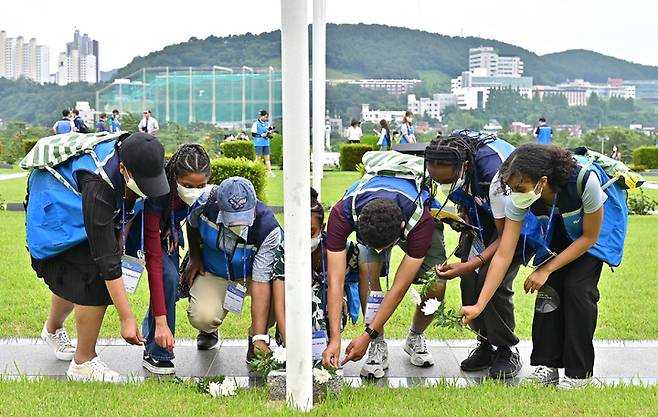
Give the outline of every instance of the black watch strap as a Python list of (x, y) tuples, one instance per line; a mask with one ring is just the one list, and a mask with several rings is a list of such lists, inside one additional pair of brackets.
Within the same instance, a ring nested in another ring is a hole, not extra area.
[(379, 336), (379, 332), (373, 329), (366, 325), (365, 332), (369, 335), (370, 339), (374, 339), (378, 337)]

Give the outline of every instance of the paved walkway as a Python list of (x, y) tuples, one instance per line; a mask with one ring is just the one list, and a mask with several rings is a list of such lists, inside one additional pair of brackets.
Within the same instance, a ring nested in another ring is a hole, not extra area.
[[(468, 354), (474, 342), (461, 340), (437, 341), (427, 341), (436, 363), (434, 367), (421, 369), (411, 365), (401, 347), (403, 340), (390, 340), (389, 345), (389, 367), (386, 378), (378, 383), (394, 387), (406, 387), (412, 385), (430, 385), (445, 381), (461, 386), (480, 382), (486, 373), (465, 373), (460, 370), (459, 364)], [(633, 384), (658, 384), (658, 340), (652, 341), (595, 341), (596, 352), (595, 375), (597, 383), (606, 384), (628, 383)], [(217, 349), (209, 351), (197, 351), (194, 340), (177, 340), (176, 359), (177, 375), (183, 378), (222, 375), (233, 377), (240, 386), (252, 386), (260, 382), (258, 377), (250, 374), (245, 363), (246, 342), (241, 340), (224, 340)], [(63, 379), (69, 362), (57, 361), (48, 346), (38, 339), (0, 339), (0, 374), (6, 378), (45, 376)], [(142, 348), (127, 345), (121, 340), (105, 340), (99, 342), (98, 355), (110, 366), (131, 380), (141, 381), (150, 376), (141, 366)], [(508, 382), (515, 384), (531, 371), (530, 360), (531, 342), (523, 341), (518, 345), (524, 365), (520, 376)], [(363, 383), (358, 376), (361, 364), (349, 363), (344, 369), (345, 380), (354, 386), (359, 386)]]
[(5, 180), (10, 180), (24, 177), (28, 175), (28, 173), (26, 172), (16, 172), (18, 173), (6, 174), (0, 174), (0, 181)]

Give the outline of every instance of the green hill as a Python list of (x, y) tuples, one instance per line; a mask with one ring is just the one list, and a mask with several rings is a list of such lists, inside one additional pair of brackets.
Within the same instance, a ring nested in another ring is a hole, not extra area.
[[(421, 78), (425, 83), (426, 91), (446, 91), (449, 87), (449, 80), (468, 68), (468, 49), (482, 45), (495, 47), (501, 55), (520, 56), (524, 61), (526, 75), (533, 76), (536, 84), (554, 84), (568, 79), (583, 78), (589, 81), (604, 82), (610, 77), (630, 79), (658, 79), (658, 67), (637, 64), (585, 50), (573, 50), (540, 56), (522, 48), (498, 41), (472, 37), (454, 37), (403, 28), (380, 25), (352, 24), (327, 24), (327, 73), (330, 78)], [(224, 37), (192, 38), (188, 41), (170, 46), (142, 57), (137, 57), (115, 74), (117, 78), (124, 77), (145, 67), (170, 66), (202, 66), (219, 65), (231, 67), (246, 65), (254, 67), (280, 66), (280, 30), (256, 35), (250, 33)], [(0, 80), (0, 119), (18, 118), (32, 123), (48, 124), (57, 118), (61, 107), (74, 105), (75, 99), (92, 101), (95, 90), (101, 87), (81, 84), (63, 87), (52, 85), (41, 86), (32, 82)]]

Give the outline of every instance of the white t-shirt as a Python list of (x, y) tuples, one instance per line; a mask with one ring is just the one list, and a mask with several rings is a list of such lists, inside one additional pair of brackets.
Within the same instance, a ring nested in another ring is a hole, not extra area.
[(363, 136), (362, 130), (359, 126), (353, 127), (355, 126), (349, 126), (347, 130), (347, 137), (348, 141), (353, 142), (359, 142), (361, 137)]
[[(608, 198), (601, 186), (597, 174), (591, 173), (583, 190), (582, 199), (583, 210), (585, 214), (590, 214), (595, 212), (600, 209)], [(513, 205), (510, 197), (506, 206), (505, 213), (507, 218), (520, 222), (524, 220), (527, 209), (520, 209)]]
[(139, 131), (144, 131), (144, 127), (146, 127), (146, 133), (151, 134), (157, 129), (159, 129), (159, 127), (158, 123), (156, 119), (152, 117), (149, 117), (148, 122), (147, 122), (146, 118), (143, 118), (140, 122), (138, 126)]
[(506, 214), (506, 208), (507, 204), (511, 197), (502, 192), (501, 185), (498, 171), (491, 180), (489, 192), (489, 196), (490, 204), (492, 212), (494, 219), (504, 219)]

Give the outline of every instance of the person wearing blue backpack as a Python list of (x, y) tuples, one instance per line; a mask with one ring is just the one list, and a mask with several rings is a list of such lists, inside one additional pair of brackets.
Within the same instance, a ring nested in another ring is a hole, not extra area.
[[(140, 279), (132, 272), (139, 271), (139, 260), (127, 257), (122, 251), (125, 246), (126, 230), (136, 214), (141, 212), (144, 197), (156, 197), (170, 192), (164, 170), (164, 148), (153, 136), (136, 132), (89, 143), (87, 148), (80, 148), (78, 153), (67, 154), (59, 153), (56, 158), (65, 161), (42, 169), (32, 161), (26, 206), (26, 231), (27, 245), (35, 272), (48, 286), (52, 294), (50, 313), (40, 336), (53, 350), (57, 359), (71, 361), (66, 374), (70, 380), (120, 383), (123, 379), (97, 356), (95, 346), (107, 307), (114, 303), (121, 323), (121, 335), (129, 344), (140, 345), (144, 343), (127, 297), (128, 287)], [(59, 137), (43, 138), (20, 164), (25, 167), (29, 161), (40, 160), (59, 151), (73, 149), (84, 141), (98, 139), (89, 135), (73, 135), (66, 147)], [(74, 310), (78, 342), (77, 347), (73, 345), (64, 328), (64, 321)]]
[(190, 259), (183, 277), (190, 287), (190, 301), (187, 312), (190, 324), (199, 331), (197, 339), (197, 348), (202, 351), (214, 348), (219, 340), (218, 330), (229, 312), (240, 315), (246, 294), (251, 294), (251, 322), (247, 361), (254, 359), (256, 350), (269, 352), (270, 337), (267, 330), (274, 325), (271, 312), (272, 272), (276, 250), (282, 241), (283, 233), (271, 209), (257, 199), (253, 184), (244, 177), (230, 177), (205, 192), (192, 207), (187, 226)]
[(70, 116), (70, 112), (67, 108), (62, 111), (62, 119), (59, 120), (53, 125), (52, 130), (53, 134), (64, 134), (72, 132), (76, 132), (77, 130), (73, 121)]
[[(492, 298), (512, 260), (521, 234), (523, 220), (529, 212), (535, 215), (541, 224), (538, 237), (548, 244), (548, 250), (537, 250), (534, 263), (536, 267), (524, 282), (524, 291), (537, 293), (532, 330), (533, 347), (530, 364), (536, 367), (526, 381), (546, 385), (557, 385), (563, 389), (577, 388), (587, 385), (593, 373), (594, 359), (593, 337), (597, 322), (598, 284), (604, 262), (616, 266), (621, 262), (627, 222), (627, 210), (621, 189), (614, 184), (604, 190), (602, 184), (609, 180), (606, 174), (598, 165), (576, 158), (567, 150), (548, 145), (526, 144), (514, 151), (503, 164), (500, 171), (502, 188), (511, 194), (506, 209), (506, 222), (500, 244), (492, 261), (482, 290), (476, 304), (462, 307), (466, 324), (481, 314)], [(558, 368), (564, 368), (564, 377), (560, 379)]]
[[(438, 276), (444, 280), (460, 277), (461, 296), (463, 305), (475, 303), (482, 288), (489, 264), (497, 249), (505, 226), (505, 207), (510, 197), (501, 192), (499, 169), (508, 156), (513, 152), (514, 147), (502, 139), (468, 130), (459, 130), (451, 133), (448, 137), (433, 140), (424, 153), (428, 171), (433, 181), (440, 184), (444, 194), (457, 206), (462, 216), (476, 228), (462, 232), (459, 248), (461, 262), (436, 266)], [(478, 345), (460, 365), (463, 371), (472, 372), (489, 368), (489, 376), (493, 378), (511, 378), (517, 375), (521, 368), (521, 360), (516, 346), (519, 340), (515, 333), (515, 321), (512, 285), (521, 265), (523, 256), (519, 247), (506, 272), (502, 283), (497, 289), (491, 302), (478, 319), (472, 322), (470, 327), (478, 333)], [(431, 316), (422, 324), (429, 325)], [(423, 332), (425, 328), (415, 330)]]

